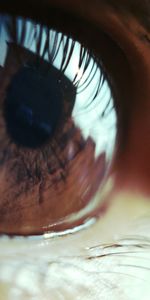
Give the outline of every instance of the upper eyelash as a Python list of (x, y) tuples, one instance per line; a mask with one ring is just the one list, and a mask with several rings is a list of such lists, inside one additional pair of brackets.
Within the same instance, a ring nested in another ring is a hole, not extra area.
[[(78, 42), (67, 36), (62, 33), (54, 31), (45, 26), (32, 22), (32, 26), (28, 29), (28, 22), (26, 19), (15, 17), (4, 17), (4, 25), (7, 32), (8, 37), (10, 41), (18, 45), (23, 47), (27, 38), (28, 40), (29, 49), (34, 42), (36, 46), (35, 53), (39, 56), (43, 58), (47, 55), (49, 63), (53, 64), (59, 52), (59, 50), (62, 46), (63, 52), (60, 64), (60, 69), (59, 67), (60, 75), (64, 74), (71, 60), (75, 46)], [(99, 58), (94, 55), (92, 51), (86, 48), (81, 44), (80, 45), (78, 63), (78, 70), (82, 70), (82, 74), (79, 79), (78, 73), (75, 73), (72, 81), (73, 85), (77, 88), (77, 93), (81, 93), (90, 85), (94, 78), (97, 73), (98, 68), (100, 70), (98, 79), (92, 96), (90, 99), (90, 103), (87, 103), (87, 107), (97, 97), (100, 92), (103, 85), (106, 80), (106, 73), (102, 64)], [(108, 103), (105, 108), (101, 116), (103, 117), (110, 108), (109, 103)], [(43, 43), (43, 34), (47, 37)], [(26, 36), (27, 29), (28, 31), (28, 39)], [(91, 67), (88, 66), (92, 63)], [(83, 76), (85, 77), (83, 81)]]

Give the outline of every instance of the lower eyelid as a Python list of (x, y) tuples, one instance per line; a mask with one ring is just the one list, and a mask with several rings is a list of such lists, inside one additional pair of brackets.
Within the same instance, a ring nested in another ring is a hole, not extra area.
[[(0, 287), (3, 289), (7, 288), (7, 293), (12, 293), (12, 288), (16, 287), (16, 291), (20, 291), (20, 297), (23, 297), (24, 293), (28, 291), (28, 300), (36, 293), (36, 297), (40, 297), (40, 292), (44, 290), (44, 296), (46, 292), (57, 297), (57, 291), (59, 290), (61, 295), (66, 295), (69, 290), (70, 297), (74, 297), (74, 293), (72, 289), (76, 288), (76, 297), (83, 290), (83, 296), (87, 296), (91, 295), (91, 300), (97, 292), (100, 296), (103, 289), (106, 293), (106, 300), (111, 287), (114, 283), (116, 288), (113, 291), (111, 288), (111, 297), (117, 298), (121, 288), (126, 294), (126, 298), (130, 290), (130, 297), (134, 291), (134, 284), (136, 287), (136, 291), (142, 290), (143, 283), (149, 295), (149, 274), (148, 270), (149, 248), (149, 243), (143, 245), (145, 234), (145, 242), (146, 238), (145, 225), (143, 228), (143, 238), (139, 233), (139, 228), (133, 226), (133, 230), (125, 231), (130, 234), (124, 238), (123, 231), (120, 236), (116, 236), (115, 241), (108, 236), (108, 240), (102, 241), (100, 233), (100, 227), (97, 222), (97, 230), (95, 227), (87, 229), (87, 232), (80, 232), (67, 237), (63, 237), (56, 240), (47, 240), (39, 242), (26, 239), (19, 240), (11, 239), (1, 239), (1, 250), (5, 249), (5, 255), (3, 251), (0, 261), (1, 267), (0, 278), (4, 285)], [(89, 286), (92, 291), (92, 296), (89, 292)], [(131, 291), (129, 288), (130, 283), (132, 287)], [(96, 236), (93, 241), (93, 234)], [(32, 290), (30, 285), (32, 281)], [(65, 242), (66, 248), (63, 247)], [(53, 277), (53, 280), (48, 279)], [(60, 290), (63, 286), (63, 291)], [(144, 219), (142, 221), (144, 225)], [(141, 284), (137, 284), (139, 281)], [(40, 285), (40, 291), (38, 288)]]

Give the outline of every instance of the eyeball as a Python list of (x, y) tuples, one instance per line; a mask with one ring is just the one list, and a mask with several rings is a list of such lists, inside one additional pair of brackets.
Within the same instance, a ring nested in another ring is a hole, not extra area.
[(102, 61), (90, 50), (84, 47), (81, 43), (70, 36), (29, 20), (18, 17), (14, 19), (8, 16), (2, 18), (1, 49), (5, 49), (5, 54), (0, 58), (2, 66), (1, 71), (0, 144), (0, 234), (25, 235), (43, 234), (51, 232), (60, 232), (84, 226), (91, 220), (95, 220), (106, 205), (101, 197), (103, 186), (107, 176), (115, 145), (116, 129), (116, 114), (111, 89)]

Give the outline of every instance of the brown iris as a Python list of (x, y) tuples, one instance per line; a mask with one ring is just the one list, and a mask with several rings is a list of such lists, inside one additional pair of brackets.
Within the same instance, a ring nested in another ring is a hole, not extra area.
[(89, 217), (89, 212), (85, 212), (76, 218), (77, 214), (87, 207), (90, 202), (97, 191), (104, 177), (106, 166), (106, 161), (105, 152), (101, 151), (100, 155), (95, 159), (95, 144), (91, 138), (84, 139), (81, 131), (75, 124), (72, 115), (72, 111), (75, 103), (76, 95), (76, 88), (69, 79), (52, 65), (32, 52), (14, 43), (9, 43), (5, 63), (0, 73), (0, 100), (1, 104), (0, 115), (0, 233), (19, 235), (41, 234), (50, 231), (54, 231), (63, 230), (83, 223), (85, 219)]

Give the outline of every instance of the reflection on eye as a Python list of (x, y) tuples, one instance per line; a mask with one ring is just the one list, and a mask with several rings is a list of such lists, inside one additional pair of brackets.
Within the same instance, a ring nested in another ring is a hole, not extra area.
[(0, 60), (1, 64), (0, 77), (1, 82), (0, 89), (1, 96), (0, 119), (1, 126), (0, 143), (0, 232), (10, 234), (21, 234), (25, 235), (40, 234), (51, 231), (59, 231), (83, 224), (93, 216), (96, 210), (103, 205), (96, 196), (102, 186), (113, 153), (116, 130), (116, 117), (110, 90), (100, 58), (96, 57), (93, 53), (68, 36), (31, 21), (19, 18), (15, 19), (7, 16), (1, 16), (1, 34), (0, 38), (1, 54)]

